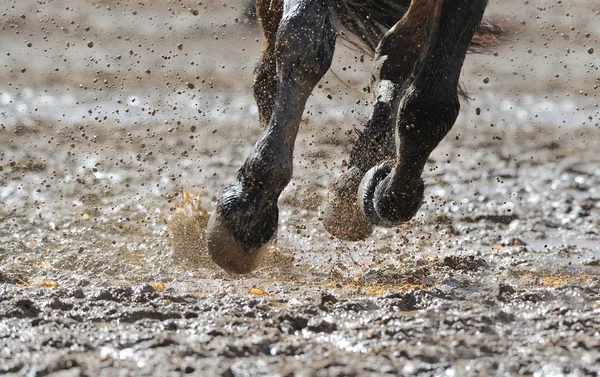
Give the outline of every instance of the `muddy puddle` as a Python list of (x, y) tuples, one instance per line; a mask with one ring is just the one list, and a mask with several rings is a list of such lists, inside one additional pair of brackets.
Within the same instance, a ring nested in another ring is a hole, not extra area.
[(425, 171), (425, 202), (415, 218), (399, 228), (379, 229), (366, 241), (344, 242), (331, 237), (320, 224), (318, 212), (329, 183), (344, 169), (356, 133), (368, 115), (370, 100), (362, 90), (369, 76), (370, 58), (340, 45), (332, 69), (310, 98), (297, 142), (294, 178), (280, 199), (278, 239), (261, 268), (248, 276), (231, 276), (212, 264), (195, 235), (173, 243), (173, 219), (181, 210), (184, 187), (200, 208), (212, 211), (218, 190), (230, 183), (260, 132), (251, 93), (252, 71), (261, 43), (257, 29), (242, 18), (244, 4), (214, 1), (145, 3), (122, 1), (9, 1), (4, 5), (0, 49), (0, 373), (19, 376), (141, 375), (296, 376), (389, 375), (469, 376), (509, 375), (578, 376), (600, 374), (600, 149), (598, 5), (587, 2), (513, 2), (490, 5), (489, 16), (503, 20), (512, 31), (511, 38), (488, 55), (469, 55), (461, 77), (471, 96), (453, 130), (431, 156)]

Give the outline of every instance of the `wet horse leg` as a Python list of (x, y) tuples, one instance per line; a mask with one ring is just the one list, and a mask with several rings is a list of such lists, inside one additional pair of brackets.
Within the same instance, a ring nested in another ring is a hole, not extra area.
[(414, 65), (420, 57), (433, 21), (435, 7), (438, 0), (413, 0), (403, 17), (381, 40), (376, 50), (374, 66), (372, 71), (370, 87), (373, 91), (375, 101), (371, 115), (352, 150), (348, 170), (339, 176), (330, 189), (329, 195), (321, 208), (321, 219), (325, 228), (334, 236), (349, 240), (357, 240), (366, 238), (371, 234), (373, 226), (362, 213), (357, 197), (357, 192), (361, 181), (366, 172), (374, 166), (387, 159), (393, 159), (395, 154), (394, 131), (399, 103), (405, 89), (412, 82)]
[(273, 109), (268, 124), (238, 173), (236, 181), (221, 191), (218, 198), (216, 208), (209, 221), (207, 232), (208, 249), (213, 260), (225, 270), (235, 273), (248, 273), (259, 265), (266, 249), (266, 245), (276, 232), (278, 220), (277, 199), (292, 177), (294, 143), (305, 104), (313, 88), (330, 67), (335, 45), (335, 32), (333, 28), (331, 5), (329, 1), (317, 0), (285, 0), (283, 8), (283, 15), (278, 27), (275, 45), (275, 53), (277, 69), (277, 87)]
[(262, 128), (266, 128), (270, 120), (275, 103), (275, 99), (277, 87), (276, 54), (276, 44), (277, 30), (282, 17), (283, 7), (283, 0), (258, 0), (256, 3), (258, 21), (263, 34), (264, 42), (264, 46), (254, 71), (253, 92), (258, 108), (260, 124)]
[(390, 227), (407, 221), (413, 217), (421, 206), (424, 189), (423, 181), (421, 177), (427, 158), (452, 127), (458, 115), (460, 106), (457, 91), (460, 73), (469, 44), (485, 10), (488, 0), (439, 0), (434, 13), (435, 17), (429, 40), (420, 60), (415, 68), (415, 78), (404, 93), (400, 103), (395, 130), (396, 156), (394, 160), (385, 161), (370, 169), (364, 177), (359, 190), (359, 202), (366, 217), (374, 225)]

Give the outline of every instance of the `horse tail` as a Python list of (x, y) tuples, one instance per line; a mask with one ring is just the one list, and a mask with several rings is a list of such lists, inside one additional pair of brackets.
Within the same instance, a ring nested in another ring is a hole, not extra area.
[[(409, 8), (411, 0), (398, 0), (394, 1), (384, 0), (331, 0), (334, 4), (334, 10), (342, 39), (367, 53), (373, 54), (379, 42), (386, 32), (391, 28), (402, 18)], [(489, 52), (495, 46), (506, 36), (508, 30), (494, 22), (485, 19), (479, 26), (471, 42), (469, 51), (479, 53)]]
[(366, 50), (366, 52), (373, 54), (380, 40), (385, 34), (396, 22), (402, 18), (407, 11), (411, 1), (409, 0), (392, 1), (380, 0), (329, 0), (335, 2), (334, 11), (336, 15), (337, 23), (341, 30), (341, 37), (349, 43)]
[(507, 28), (494, 21), (484, 19), (479, 25), (472, 39), (469, 47), (469, 51), (479, 53), (489, 52), (492, 48), (499, 45), (501, 41), (506, 39), (509, 32)]

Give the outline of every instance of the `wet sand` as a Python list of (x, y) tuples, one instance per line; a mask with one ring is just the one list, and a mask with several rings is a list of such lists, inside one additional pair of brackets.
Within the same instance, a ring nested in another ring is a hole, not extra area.
[[(504, 375), (575, 376), (600, 374), (600, 155), (598, 45), (597, 7), (586, 2), (491, 5), (488, 16), (509, 20), (514, 34), (494, 54), (469, 56), (462, 77), (474, 100), (464, 104), (456, 126), (432, 155), (424, 173), (427, 197), (416, 218), (399, 228), (378, 230), (365, 242), (342, 242), (329, 236), (318, 220), (318, 209), (330, 183), (344, 168), (355, 134), (368, 115), (370, 99), (361, 92), (368, 77), (370, 58), (340, 46), (332, 69), (310, 98), (297, 143), (294, 178), (280, 199), (280, 223), (277, 242), (263, 267), (248, 276), (230, 276), (211, 263), (198, 240), (176, 244), (167, 224), (180, 209), (183, 188), (197, 196), (202, 207), (211, 210), (219, 189), (230, 183), (260, 131), (250, 89), (252, 68), (261, 45), (258, 31), (241, 21), (242, 6), (235, 3), (193, 2), (153, 4), (114, 2), (11, 2), (6, 6), (0, 37), (0, 313), (0, 371), (9, 375), (112, 375), (330, 376), (353, 375)], [(181, 257), (178, 247), (198, 254), (191, 261)]]

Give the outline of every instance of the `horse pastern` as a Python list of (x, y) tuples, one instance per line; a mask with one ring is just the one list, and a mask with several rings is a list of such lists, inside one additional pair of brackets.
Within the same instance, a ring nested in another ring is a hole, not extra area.
[(215, 213), (227, 227), (229, 231), (231, 239), (237, 243), (247, 254), (251, 254), (260, 248), (272, 239), (277, 230), (278, 218), (278, 209), (276, 200), (266, 197), (264, 193), (250, 194), (247, 189), (238, 184), (233, 184), (222, 190), (219, 196)]

